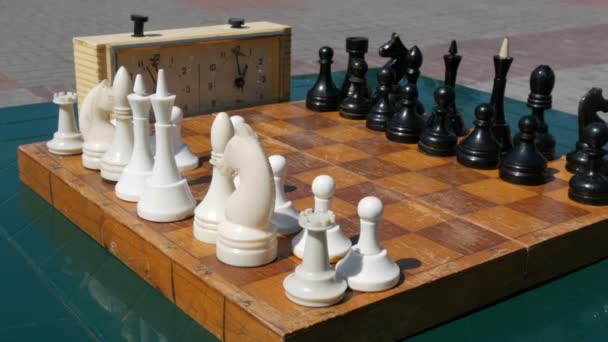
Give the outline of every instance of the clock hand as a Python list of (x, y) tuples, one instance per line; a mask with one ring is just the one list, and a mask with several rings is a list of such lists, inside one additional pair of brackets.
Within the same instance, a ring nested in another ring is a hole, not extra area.
[(146, 66), (146, 69), (150, 77), (155, 85), (156, 85), (156, 80), (149, 68), (150, 67)]

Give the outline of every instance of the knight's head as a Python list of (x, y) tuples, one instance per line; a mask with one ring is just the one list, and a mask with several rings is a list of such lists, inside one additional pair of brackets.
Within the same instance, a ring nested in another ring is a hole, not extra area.
[(104, 111), (111, 111), (113, 107), (114, 103), (112, 88), (107, 80), (102, 80), (95, 89), (99, 92), (95, 97), (95, 105)]
[(390, 38), (387, 42), (380, 46), (379, 51), (379, 55), (382, 57), (397, 57), (400, 51), (406, 50), (402, 43), (398, 34), (396, 33), (392, 33)]

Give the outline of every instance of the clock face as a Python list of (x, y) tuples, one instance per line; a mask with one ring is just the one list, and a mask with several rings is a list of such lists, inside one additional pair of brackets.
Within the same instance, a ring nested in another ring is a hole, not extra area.
[(153, 94), (156, 84), (157, 73), (160, 68), (165, 70), (170, 92), (176, 95), (175, 105), (181, 107), (186, 115), (215, 112), (228, 109), (257, 105), (271, 102), (273, 95), (273, 77), (277, 77), (273, 71), (273, 45), (279, 42), (273, 37), (264, 38), (214, 41), (175, 45), (140, 47), (116, 50), (115, 69), (124, 65), (133, 77), (138, 73), (144, 77), (147, 91)]

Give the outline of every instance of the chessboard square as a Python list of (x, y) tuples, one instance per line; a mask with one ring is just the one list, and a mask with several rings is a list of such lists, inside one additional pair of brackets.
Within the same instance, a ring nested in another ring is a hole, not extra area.
[[(210, 136), (211, 127), (216, 115), (200, 115), (200, 116), (185, 118), (182, 122), (182, 129), (186, 135), (188, 131), (196, 134), (206, 136)], [(153, 126), (150, 127), (153, 128)]]
[(380, 185), (369, 182), (365, 182), (360, 184), (359, 184), (337, 190), (334, 196), (342, 199), (350, 203), (357, 203), (366, 196), (374, 196), (380, 199), (384, 206), (396, 202), (403, 200), (407, 196), (391, 190)]
[(449, 185), (429, 177), (413, 172), (402, 173), (377, 180), (378, 183), (387, 188), (401, 193), (405, 195), (414, 197), (426, 194), (445, 190), (450, 188)]
[(605, 210), (607, 208), (604, 206), (597, 206), (589, 205), (577, 202), (570, 199), (568, 193), (570, 188), (566, 187), (562, 188), (550, 192), (544, 193), (544, 195), (553, 199), (560, 202), (566, 203), (573, 206), (586, 210), (590, 212), (600, 212)]
[(391, 162), (406, 168), (413, 171), (434, 167), (442, 165), (449, 164), (449, 159), (429, 156), (421, 153), (413, 149), (402, 150), (401, 151), (383, 155), (379, 158)]
[[(405, 228), (388, 220), (382, 219), (379, 221), (378, 232), (378, 236), (380, 241), (384, 241), (392, 239), (410, 232)], [(360, 233), (360, 219), (358, 215), (354, 215), (350, 217), (347, 220), (353, 223), (350, 227), (355, 227), (349, 231), (349, 235), (353, 241), (355, 245), (358, 241)]]
[(341, 164), (341, 166), (351, 171), (367, 178), (373, 180), (401, 173), (407, 171), (407, 170), (397, 165), (374, 157), (375, 158), (370, 158), (351, 161)]
[(188, 227), (164, 233), (163, 235), (168, 239), (174, 243), (185, 251), (197, 258), (202, 258), (211, 255), (215, 256), (215, 245), (203, 243), (199, 241), (195, 238), (193, 234), (192, 227)]
[(211, 142), (209, 137), (200, 135), (188, 135), (183, 135), (183, 142), (189, 147), (193, 154), (199, 156), (209, 155), (211, 151)]
[[(569, 185), (569, 179), (565, 180), (558, 178), (554, 178), (545, 184), (533, 186), (521, 186), (527, 189), (533, 191), (539, 194), (550, 192), (560, 189), (568, 189)], [(569, 177), (573, 176), (569, 173)], [(565, 172), (567, 171), (562, 171)]]
[[(333, 211), (337, 218), (347, 218), (356, 214), (357, 210), (356, 206), (343, 200), (333, 197), (331, 205), (331, 210)], [(293, 201), (293, 205), (297, 210), (301, 211), (308, 208), (314, 208), (314, 196), (309, 196), (309, 197), (297, 199), (298, 200)]]
[(357, 128), (350, 126), (339, 125), (337, 126), (321, 129), (314, 131), (318, 134), (322, 136), (333, 140), (341, 143), (348, 142), (354, 140), (365, 139), (375, 136), (368, 131), (364, 129)]
[(469, 220), (479, 225), (500, 233), (511, 238), (516, 238), (543, 228), (549, 226), (549, 223), (543, 221), (531, 216), (504, 206), (499, 206), (478, 211), (465, 216)]
[(464, 255), (468, 255), (488, 249), (506, 241), (506, 238), (476, 225), (459, 219), (454, 219), (449, 221), (440, 223), (416, 232), (416, 234), (423, 236), (428, 239), (440, 244)]
[(402, 272), (409, 274), (417, 274), (462, 257), (462, 254), (455, 251), (415, 233), (410, 233), (385, 241), (383, 244), (391, 257), (400, 267)]
[(230, 116), (239, 115), (243, 117), (248, 124), (253, 124), (263, 122), (272, 121), (276, 119), (271, 116), (267, 115), (255, 109), (240, 109), (240, 110), (228, 112)]
[(446, 191), (437, 192), (419, 197), (419, 199), (434, 206), (439, 207), (454, 213), (457, 215), (462, 215), (489, 208), (496, 205), (480, 197), (473, 195), (461, 190), (454, 188)]
[(367, 153), (370, 155), (374, 155), (376, 156), (393, 152), (400, 151), (407, 149), (406, 145), (397, 143), (390, 141), (383, 135), (379, 136), (376, 136), (372, 138), (358, 140), (349, 141), (349, 145)]
[(389, 204), (384, 207), (384, 219), (392, 222), (399, 226), (405, 230), (414, 232), (452, 219), (452, 216), (437, 209), (415, 200), (409, 199)]
[(283, 155), (287, 160), (287, 174), (295, 175), (296, 174), (320, 168), (329, 166), (329, 164), (317, 158), (312, 157), (305, 153), (297, 152), (294, 152)]
[(458, 186), (489, 178), (488, 176), (465, 167), (454, 162), (450, 162), (436, 167), (429, 168), (419, 171), (422, 174), (436, 179), (440, 179), (444, 182), (454, 186)]
[(339, 189), (362, 183), (366, 181), (366, 179), (347, 170), (343, 168), (335, 166), (330, 166), (323, 168), (314, 170), (302, 173), (295, 175), (295, 179), (296, 178), (308, 184), (312, 184), (314, 178), (320, 175), (327, 175), (331, 176), (334, 180), (336, 184), (336, 188)]
[(293, 271), (296, 265), (289, 257), (279, 255), (278, 259), (268, 264), (257, 267), (254, 269), (246, 267), (236, 267), (225, 264), (218, 260), (215, 254), (210, 255), (200, 259), (202, 264), (206, 266), (210, 271), (220, 276), (229, 282), (239, 287), (263, 279), (271, 277), (278, 274)]
[(547, 196), (541, 195), (537, 195), (537, 196), (524, 199), (507, 205), (509, 207), (517, 211), (521, 211), (539, 219), (554, 224), (559, 224), (587, 214), (590, 212), (583, 209), (563, 202), (557, 201)]
[(291, 124), (307, 130), (314, 130), (337, 126), (341, 125), (339, 123), (333, 120), (324, 117), (320, 115), (311, 115), (309, 116), (305, 116), (288, 119), (284, 120)]
[(304, 116), (313, 115), (315, 114), (315, 112), (288, 102), (286, 103), (280, 103), (268, 105), (257, 107), (257, 109), (265, 114), (273, 117), (276, 119), (285, 119)]
[(320, 136), (310, 131), (303, 130), (285, 135), (276, 136), (273, 138), (291, 146), (299, 150), (305, 150), (316, 147), (335, 143), (334, 141)]
[(287, 146), (283, 144), (277, 142), (277, 141), (270, 138), (260, 137), (260, 143), (264, 150), (267, 156), (276, 155), (285, 155), (293, 151), (293, 149), (291, 149)]
[(565, 167), (567, 163), (567, 162), (566, 158), (562, 156), (560, 159), (555, 160), (548, 162), (548, 168), (553, 171), (553, 176), (557, 179), (559, 179), (568, 182), (573, 175), (573, 174), (567, 171)]
[(288, 199), (294, 201), (306, 197), (312, 196), (311, 184), (306, 183), (301, 181), (293, 177), (287, 176), (284, 182), (284, 187), (286, 195)]
[(256, 123), (252, 124), (251, 126), (256, 132), (265, 136), (272, 137), (280, 135), (284, 135), (302, 130), (302, 128), (298, 127), (287, 122), (282, 120), (274, 120), (272, 121), (268, 121)]
[(466, 184), (459, 187), (460, 189), (472, 194), (490, 201), (497, 204), (504, 204), (514, 202), (526, 198), (536, 196), (536, 193), (519, 186), (505, 182), (499, 179), (491, 178), (472, 183)]
[(344, 144), (333, 144), (331, 145), (326, 145), (314, 148), (306, 151), (306, 153), (326, 161), (333, 164), (338, 164), (351, 161), (366, 158), (370, 156), (357, 149), (348, 146)]

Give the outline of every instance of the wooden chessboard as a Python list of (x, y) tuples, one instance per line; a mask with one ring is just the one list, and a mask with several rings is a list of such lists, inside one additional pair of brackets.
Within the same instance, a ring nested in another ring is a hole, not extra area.
[[(203, 326), (221, 340), (310, 340), (322, 338), (337, 340), (392, 340), (415, 333), (533, 285), (570, 271), (608, 255), (608, 207), (592, 207), (570, 201), (567, 197), (569, 174), (565, 171), (563, 158), (549, 164), (554, 179), (544, 186), (517, 186), (501, 181), (496, 170), (480, 171), (462, 167), (452, 158), (439, 158), (422, 155), (414, 146), (389, 142), (383, 134), (365, 129), (365, 122), (344, 120), (336, 113), (316, 113), (306, 109), (302, 101), (263, 106), (235, 112), (243, 116), (259, 134), (268, 155), (281, 154), (288, 159), (287, 195), (300, 210), (314, 205), (310, 185), (316, 175), (327, 174), (335, 178), (337, 186), (333, 206), (343, 230), (356, 241), (358, 231), (357, 202), (365, 196), (375, 195), (383, 201), (385, 210), (379, 233), (382, 242), (402, 270), (402, 279), (396, 288), (378, 293), (349, 292), (340, 304), (326, 308), (305, 308), (290, 302), (284, 294), (282, 282), (300, 261), (290, 253), (289, 238), (281, 238), (278, 261), (256, 268), (233, 268), (216, 260), (214, 246), (197, 242), (192, 235), (192, 219), (168, 224), (147, 222), (136, 217), (136, 205), (117, 199), (111, 185), (102, 181), (98, 173), (82, 168), (80, 156), (63, 157), (50, 154), (43, 143), (21, 146), (18, 151), (20, 179)], [(183, 124), (184, 140), (202, 160), (202, 166), (185, 174), (197, 201), (202, 199), (209, 184), (211, 171), (209, 163), (211, 115), (185, 119)]]

